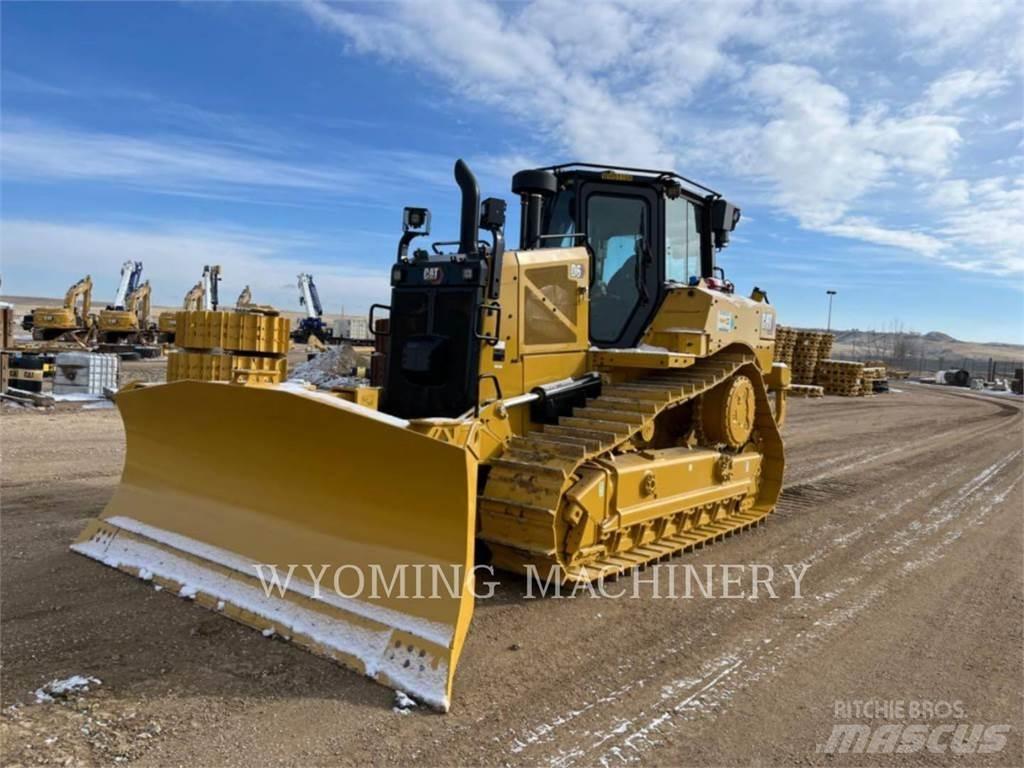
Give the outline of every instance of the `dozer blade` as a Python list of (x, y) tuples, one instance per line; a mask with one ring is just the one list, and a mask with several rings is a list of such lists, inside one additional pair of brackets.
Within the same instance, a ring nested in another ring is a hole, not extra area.
[[(329, 396), (295, 387), (246, 387), (224, 383), (185, 381), (121, 391), (116, 398), (126, 430), (127, 454), (121, 483), (100, 518), (91, 522), (71, 549), (197, 601), (268, 634), (275, 633), (444, 711), (449, 707), (452, 678), (473, 610), (472, 563), (477, 465), (469, 451), (410, 431), (406, 422)], [(273, 587), (272, 572), (278, 575), (281, 588)]]

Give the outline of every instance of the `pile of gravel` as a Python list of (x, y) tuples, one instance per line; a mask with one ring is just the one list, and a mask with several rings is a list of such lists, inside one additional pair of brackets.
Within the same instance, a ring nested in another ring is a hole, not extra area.
[(366, 380), (355, 375), (355, 369), (359, 362), (359, 357), (349, 344), (330, 347), (309, 360), (295, 367), (290, 373), (289, 381), (303, 381), (323, 389), (328, 389), (339, 386), (353, 386), (367, 384)]

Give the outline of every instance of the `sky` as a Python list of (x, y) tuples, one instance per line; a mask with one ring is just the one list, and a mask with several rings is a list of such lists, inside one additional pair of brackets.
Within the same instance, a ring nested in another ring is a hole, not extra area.
[(483, 194), (509, 200), (511, 241), (519, 231), (510, 175), (522, 168), (576, 161), (672, 169), (719, 190), (743, 209), (743, 219), (719, 262), (740, 292), (764, 288), (785, 325), (823, 327), (829, 289), (836, 290), (833, 328), (938, 330), (968, 340), (1024, 343), (1024, 46), (1022, 2), (945, 0), (814, 1), (699, 0), (580, 4), (561, 0), (496, 4), (477, 0), (332, 4), (313, 0), (283, 3), (0, 3), (0, 265), (5, 295), (57, 296), (88, 272), (100, 300), (114, 296), (123, 260), (142, 260), (157, 304), (178, 304), (208, 263), (223, 265), (222, 300), (230, 301), (249, 283), (255, 301), (298, 311), (297, 273), (313, 272), (328, 312), (364, 313), (372, 302), (388, 300), (388, 266), (394, 259), (405, 204), (431, 207), (436, 239), (457, 239), (458, 200), (451, 165), (462, 156), (479, 176)]

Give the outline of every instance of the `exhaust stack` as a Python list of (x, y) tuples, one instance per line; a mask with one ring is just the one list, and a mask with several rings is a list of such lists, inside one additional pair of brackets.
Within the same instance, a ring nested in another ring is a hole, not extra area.
[(477, 234), (479, 226), (480, 206), (480, 196), (479, 187), (475, 177), (469, 166), (460, 158), (456, 163), (454, 169), (455, 180), (460, 188), (462, 196), (460, 226), (460, 243), (459, 252), (468, 258), (478, 258), (478, 239)]
[(521, 198), (520, 248), (524, 250), (541, 247), (542, 211), (545, 199), (555, 194), (557, 190), (557, 179), (552, 172), (545, 170), (528, 170), (515, 173), (512, 182), (512, 191)]

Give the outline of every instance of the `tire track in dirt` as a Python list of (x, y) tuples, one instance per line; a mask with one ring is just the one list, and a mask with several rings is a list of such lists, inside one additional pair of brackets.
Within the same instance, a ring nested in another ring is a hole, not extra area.
[[(963, 533), (964, 529), (979, 523), (1020, 484), (1022, 477), (1014, 466), (1011, 472), (1004, 471), (1019, 460), (1022, 452), (1016, 451), (964, 483), (948, 501), (930, 510), (926, 526), (912, 523), (901, 530), (901, 545), (888, 550), (879, 549), (860, 559), (860, 573), (843, 575), (832, 590), (818, 596), (816, 609), (824, 609), (809, 630), (798, 632), (795, 637), (748, 637), (724, 655), (705, 664), (698, 678), (680, 678), (662, 686), (656, 703), (627, 718), (618, 717), (609, 726), (588, 731), (589, 744), (576, 743), (567, 748), (559, 746), (555, 753), (540, 757), (538, 762), (557, 768), (580, 764), (598, 764), (606, 766), (636, 762), (649, 751), (659, 746), (657, 737), (664, 729), (681, 727), (681, 722), (698, 717), (715, 717), (738, 691), (776, 676), (785, 665), (796, 663), (801, 656), (822, 646), (834, 630), (857, 617), (898, 580), (922, 567), (937, 562)], [(937, 544), (927, 549), (921, 559), (904, 562), (901, 568), (887, 570), (912, 544), (920, 544), (959, 518), (960, 526), (948, 532)], [(865, 570), (881, 576), (881, 581), (844, 602), (843, 598), (863, 581)], [(785, 605), (783, 613), (806, 610), (803, 605)], [(775, 617), (777, 629), (785, 629), (785, 617)], [(981, 500), (983, 505), (967, 514), (970, 503)], [(1000, 480), (1005, 487), (996, 492), (993, 486)]]
[[(643, 675), (584, 706), (529, 729), (513, 738), (509, 752), (517, 757), (530, 750), (527, 761), (565, 767), (577, 762), (609, 764), (626, 758), (626, 750), (635, 751), (653, 732), (679, 715), (698, 709), (697, 702), (709, 699), (709, 691), (722, 689), (722, 681), (742, 679), (748, 684), (764, 676), (764, 671), (751, 664), (751, 658), (773, 658), (763, 652), (764, 647), (799, 647), (825, 639), (810, 631), (799, 645), (754, 637), (702, 665), (698, 674), (668, 683), (668, 690), (682, 690), (686, 695), (666, 712), (665, 701), (659, 701), (654, 710), (659, 711), (635, 731), (636, 718), (619, 718), (601, 726), (588, 720), (607, 719), (607, 711), (629, 710), (628, 699), (641, 698), (656, 686), (657, 672)], [(889, 456), (904, 452), (930, 469), (930, 480), (908, 496), (901, 486), (893, 484), (883, 494), (872, 499), (876, 514), (866, 520), (861, 509), (860, 523), (838, 535), (799, 560), (809, 566), (829, 558), (870, 535), (878, 537), (880, 524), (895, 521), (904, 508), (920, 503), (941, 486), (948, 486), (952, 475), (960, 475), (963, 483), (951, 497), (926, 513), (927, 525), (914, 518), (894, 534), (899, 541), (919, 544), (949, 523), (998, 475), (1021, 458), (1019, 450), (1003, 457), (974, 476), (965, 466), (951, 472), (933, 459), (935, 447), (948, 444), (944, 438), (913, 450), (902, 444), (884, 453)], [(845, 605), (818, 619), (815, 625), (830, 629), (858, 615), (886, 590), (874, 586)], [(871, 449), (832, 461), (835, 472), (814, 474), (799, 487), (814, 488), (816, 483), (845, 473), (855, 464), (860, 467), (882, 457)], [(839, 581), (819, 596), (818, 607), (826, 607), (846, 594), (862, 578), (838, 569)], [(901, 555), (907, 547), (894, 547), (887, 557), (878, 556), (882, 549), (870, 548), (857, 565), (881, 571)], [(946, 430), (943, 438), (956, 434), (963, 440), (972, 440), (1006, 427), (1003, 423), (987, 423), (965, 430)], [(596, 739), (589, 747), (574, 743), (566, 749), (563, 729), (572, 722), (572, 733), (581, 732)], [(654, 669), (683, 650), (681, 646), (668, 646), (655, 655)], [(556, 751), (539, 756), (529, 747), (558, 742)], [(802, 539), (820, 541), (823, 530), (818, 526)], [(612, 746), (600, 753), (596, 747), (611, 742)], [(931, 555), (933, 563), (942, 551), (936, 548)], [(774, 618), (776, 624), (783, 627), (787, 618)], [(982, 516), (990, 510), (990, 505), (983, 507)], [(1009, 491), (995, 497), (999, 502)], [(819, 498), (827, 497), (827, 491), (821, 491)], [(1019, 477), (1008, 487), (1015, 487)]]

